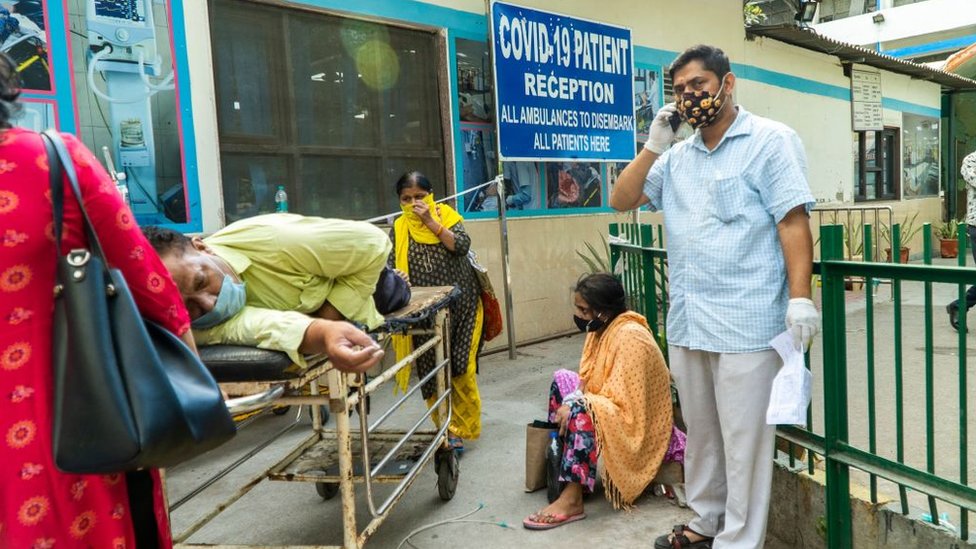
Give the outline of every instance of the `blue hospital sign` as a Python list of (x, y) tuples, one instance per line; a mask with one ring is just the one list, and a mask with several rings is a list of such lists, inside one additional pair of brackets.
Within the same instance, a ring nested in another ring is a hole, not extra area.
[(605, 161), (631, 161), (635, 154), (635, 127), (631, 30), (494, 1), (491, 6), (492, 41), (497, 100), (496, 105), (500, 154), (503, 160), (587, 159)]

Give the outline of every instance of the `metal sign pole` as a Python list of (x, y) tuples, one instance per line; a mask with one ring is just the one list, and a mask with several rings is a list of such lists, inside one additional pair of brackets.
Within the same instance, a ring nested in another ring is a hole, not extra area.
[(501, 245), (503, 280), (505, 299), (506, 330), (508, 335), (508, 353), (510, 361), (516, 359), (514, 319), (510, 265), (506, 211), (507, 206), (503, 173), (495, 177), (498, 200), (499, 226)]

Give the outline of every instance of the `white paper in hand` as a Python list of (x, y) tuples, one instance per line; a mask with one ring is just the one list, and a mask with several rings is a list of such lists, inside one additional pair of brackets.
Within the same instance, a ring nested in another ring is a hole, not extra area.
[(809, 370), (804, 366), (804, 356), (801, 350), (795, 346), (792, 334), (788, 330), (774, 338), (770, 343), (783, 360), (783, 365), (773, 381), (766, 417), (767, 425), (789, 425), (804, 424), (806, 420), (806, 412), (811, 399), (811, 386), (812, 376)]

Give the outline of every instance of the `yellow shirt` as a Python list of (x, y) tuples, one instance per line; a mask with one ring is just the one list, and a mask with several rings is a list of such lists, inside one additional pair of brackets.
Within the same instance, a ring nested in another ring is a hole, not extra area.
[(327, 300), (348, 319), (374, 328), (384, 322), (372, 299), (377, 281), (393, 245), (385, 232), (370, 223), (286, 214), (269, 214), (237, 221), (205, 239), (206, 244), (232, 267), (246, 285), (246, 305), (239, 313), (227, 321), (210, 329), (193, 331), (198, 344), (231, 344), (246, 345), (286, 352), (296, 363), (304, 367), (306, 363), (298, 350), (307, 328), (314, 318), (310, 316)]

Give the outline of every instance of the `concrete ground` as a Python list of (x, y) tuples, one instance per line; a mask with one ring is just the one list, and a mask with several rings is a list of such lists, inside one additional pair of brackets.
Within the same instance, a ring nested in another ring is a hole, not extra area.
[[(652, 547), (654, 537), (691, 518), (691, 512), (673, 505), (668, 499), (645, 494), (632, 512), (614, 512), (600, 492), (586, 500), (588, 519), (547, 532), (530, 532), (521, 527), (522, 518), (546, 505), (544, 491), (527, 494), (523, 492), (525, 423), (543, 418), (551, 372), (558, 368), (577, 366), (583, 338), (577, 335), (521, 348), (513, 362), (503, 352), (483, 358), (479, 380), (483, 401), (483, 435), (479, 441), (470, 441), (461, 463), (460, 480), (452, 502), (439, 500), (433, 467), (426, 468), (367, 546), (381, 548), (411, 547), (402, 540), (416, 528), (461, 516), (482, 507), (463, 522), (444, 524), (415, 534), (410, 541), (418, 548), (454, 547), (474, 542), (483, 547), (548, 547), (578, 544), (581, 535), (593, 547), (636, 548)], [(341, 538), (339, 500), (323, 501), (309, 483), (265, 481), (190, 539), (192, 543), (273, 545), (340, 544)], [(943, 306), (957, 294), (955, 286), (935, 285), (932, 294), (934, 464), (936, 473), (955, 480), (959, 472), (959, 375), (957, 334), (949, 327)], [(904, 283), (903, 290), (901, 353), (903, 358), (905, 421), (903, 449), (906, 462), (917, 467), (926, 466), (925, 333), (925, 289), (921, 283)], [(894, 371), (895, 341), (893, 327), (894, 308), (888, 286), (880, 286), (875, 301), (875, 342), (878, 448), (881, 455), (895, 459)], [(848, 373), (850, 430), (853, 443), (868, 448), (865, 297), (863, 291), (847, 293)], [(306, 420), (246, 464), (173, 513), (173, 532), (184, 531), (197, 517), (282, 458), (309, 433)], [(209, 473), (245, 454), (255, 443), (293, 421), (288, 417), (263, 416), (220, 450), (168, 471), (170, 501), (177, 501)], [(814, 430), (823, 433), (823, 348), (818, 340), (810, 354), (814, 376)], [(419, 401), (397, 416), (400, 428), (412, 423), (425, 409)], [(373, 415), (392, 400), (392, 390), (383, 389), (373, 398)], [(976, 356), (976, 316), (972, 317), (973, 328), (967, 339), (967, 356)], [(357, 489), (360, 529), (368, 520), (362, 489)], [(892, 499), (896, 487), (880, 483), (881, 499)], [(910, 491), (911, 504), (922, 509), (926, 499)], [(965, 365), (970, 380), (976, 379), (976, 360)], [(976, 478), (976, 460), (969, 458), (969, 478)], [(969, 430), (976, 433), (976, 414), (969, 414)], [(957, 525), (958, 512), (940, 503)], [(853, 480), (866, 483), (866, 474), (852, 473)], [(771, 538), (766, 549), (785, 547)], [(954, 260), (936, 260), (940, 264), (955, 265)], [(966, 391), (973, 402), (971, 382)]]
[[(519, 349), (517, 359), (511, 362), (505, 352), (482, 358), (479, 381), (483, 402), (483, 434), (478, 441), (469, 441), (460, 465), (460, 476), (454, 500), (442, 502), (438, 495), (433, 467), (427, 467), (370, 541), (367, 547), (396, 548), (413, 529), (481, 509), (466, 519), (477, 521), (441, 525), (414, 535), (410, 540), (415, 547), (427, 549), (455, 547), (472, 543), (489, 548), (543, 548), (575, 545), (582, 535), (595, 547), (650, 548), (655, 537), (690, 519), (690, 511), (675, 506), (669, 499), (645, 494), (632, 512), (614, 511), (600, 490), (584, 502), (588, 519), (543, 533), (523, 529), (522, 518), (546, 505), (545, 489), (530, 494), (523, 491), (525, 425), (535, 419), (543, 419), (553, 370), (578, 365), (583, 339), (579, 334)], [(324, 502), (316, 493), (312, 483), (265, 481), (190, 539), (190, 543), (276, 545), (341, 544), (340, 498)], [(282, 457), (310, 432), (306, 421), (245, 464), (172, 514), (174, 534), (183, 531), (200, 515)], [(288, 417), (264, 416), (218, 450), (167, 472), (169, 501), (177, 501), (208, 474), (245, 453), (256, 441), (276, 432), (293, 420), (292, 413)], [(372, 400), (372, 417), (392, 400), (392, 389), (383, 388)], [(400, 427), (413, 422), (425, 410), (419, 401), (398, 417)], [(360, 529), (368, 522), (363, 489), (357, 488)]]

